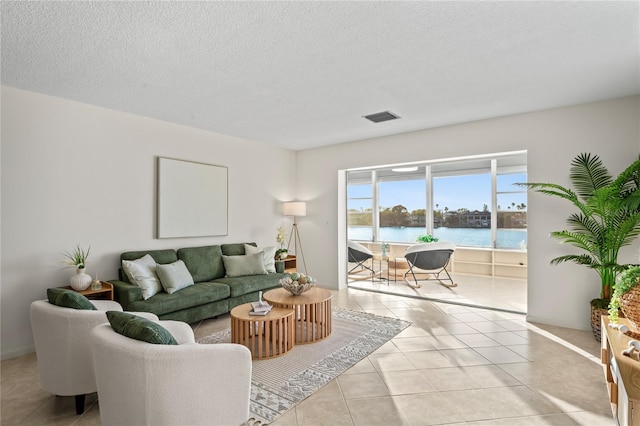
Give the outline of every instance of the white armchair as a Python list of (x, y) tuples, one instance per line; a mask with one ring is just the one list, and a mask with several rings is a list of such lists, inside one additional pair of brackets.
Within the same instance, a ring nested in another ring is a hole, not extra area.
[(234, 344), (195, 344), (191, 327), (184, 323), (172, 321), (158, 322), (173, 335), (180, 345), (166, 345), (152, 344), (129, 338), (116, 333), (109, 324), (100, 325), (93, 330), (90, 337), (90, 345), (94, 361), (99, 400), (101, 424), (105, 426), (112, 425), (241, 425), (249, 419), (249, 409), (251, 382), (251, 353), (245, 346)]
[[(76, 414), (82, 414), (84, 410), (85, 395), (93, 393), (97, 390), (89, 344), (89, 336), (91, 331), (95, 326), (108, 322), (105, 312), (109, 310), (116, 311), (122, 311), (121, 305), (115, 301), (97, 300), (92, 300), (93, 305), (99, 310), (81, 310), (57, 306), (50, 303), (46, 300), (33, 301), (30, 307), (31, 323), (41, 384), (42, 388), (46, 391), (59, 396), (75, 396)], [(150, 313), (135, 313), (149, 319), (158, 320), (157, 316)]]

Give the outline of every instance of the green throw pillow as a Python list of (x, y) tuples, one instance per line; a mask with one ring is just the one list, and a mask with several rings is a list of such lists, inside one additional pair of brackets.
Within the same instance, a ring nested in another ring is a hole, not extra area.
[(97, 310), (97, 308), (83, 295), (73, 290), (61, 288), (50, 288), (46, 290), (49, 303), (59, 306), (82, 310)]
[(107, 311), (106, 315), (113, 330), (124, 336), (149, 343), (154, 344), (179, 345), (178, 343), (170, 333), (170, 332), (160, 325), (150, 320), (129, 313), (116, 311)]

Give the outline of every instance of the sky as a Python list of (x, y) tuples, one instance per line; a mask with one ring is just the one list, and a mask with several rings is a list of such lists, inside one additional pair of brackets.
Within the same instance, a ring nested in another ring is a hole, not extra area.
[[(434, 178), (434, 207), (443, 210), (446, 206), (451, 212), (463, 208), (470, 210), (482, 210), (485, 203), (491, 210), (491, 175), (486, 173), (481, 175), (470, 175)], [(380, 206), (385, 207), (392, 207), (399, 204), (405, 206), (409, 212), (425, 208), (426, 202), (425, 180), (382, 182), (380, 186)], [(527, 204), (526, 193), (523, 189), (512, 184), (518, 182), (527, 182), (526, 174), (498, 175), (498, 204), (501, 210), (505, 210), (514, 203), (518, 205), (522, 203)], [(349, 188), (348, 197), (370, 197), (371, 191), (371, 185), (354, 185)], [(350, 200), (348, 208), (370, 208), (370, 200)], [(501, 194), (502, 191), (523, 191), (517, 194)], [(511, 210), (517, 210), (513, 206)]]

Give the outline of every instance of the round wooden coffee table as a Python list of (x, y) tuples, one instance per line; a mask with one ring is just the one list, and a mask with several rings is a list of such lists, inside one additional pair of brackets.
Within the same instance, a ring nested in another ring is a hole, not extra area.
[(300, 295), (296, 296), (282, 288), (271, 290), (264, 294), (264, 299), (274, 307), (287, 308), (293, 309), (296, 321), (297, 322), (295, 344), (301, 344), (312, 343), (328, 337), (331, 333), (331, 292), (325, 289), (315, 287)]
[(259, 316), (249, 315), (252, 305), (248, 303), (234, 307), (230, 312), (231, 320), (231, 342), (241, 344), (249, 348), (253, 359), (264, 359), (276, 357), (284, 354), (293, 348), (295, 339), (294, 330), (294, 313), (292, 309), (275, 307), (265, 316)]

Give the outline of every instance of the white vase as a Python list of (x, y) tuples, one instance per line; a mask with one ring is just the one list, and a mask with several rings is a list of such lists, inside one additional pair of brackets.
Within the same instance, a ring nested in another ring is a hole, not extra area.
[(77, 291), (82, 291), (87, 289), (91, 284), (92, 280), (91, 276), (85, 273), (85, 269), (84, 268), (80, 269), (76, 269), (76, 274), (70, 278), (70, 284), (71, 288)]

